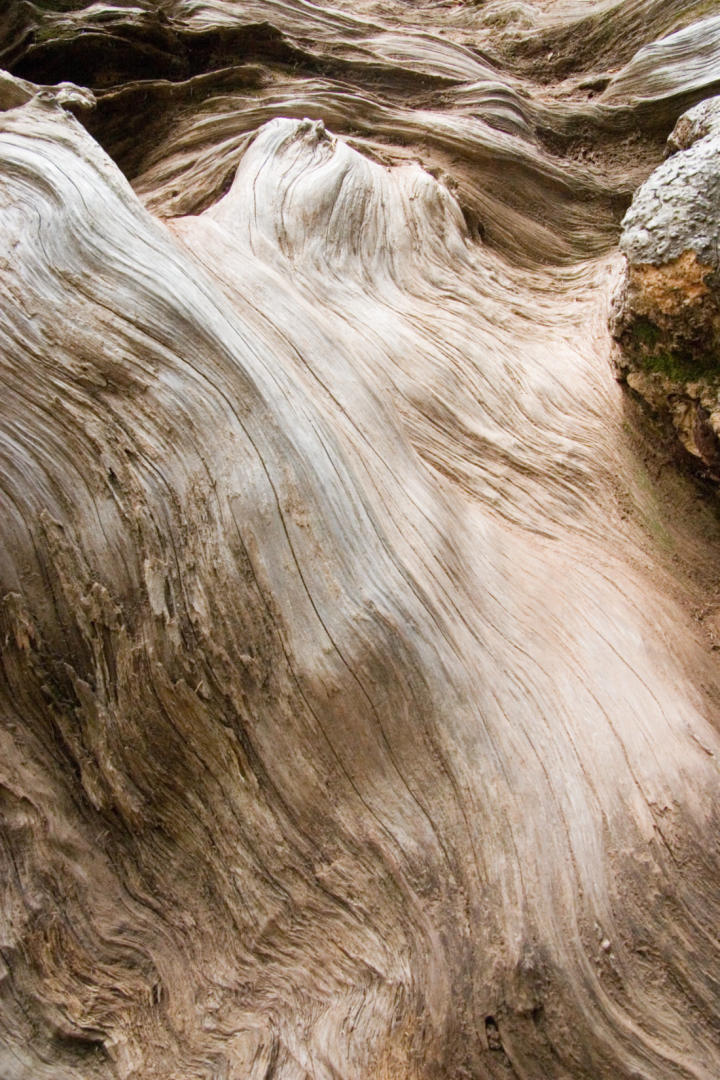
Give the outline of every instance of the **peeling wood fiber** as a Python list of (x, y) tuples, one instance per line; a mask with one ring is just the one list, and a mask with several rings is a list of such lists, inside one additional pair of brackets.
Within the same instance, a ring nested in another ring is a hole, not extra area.
[[(0, 1074), (8, 1080), (441, 1080), (718, 1080), (719, 895), (717, 674), (715, 658), (687, 614), (692, 590), (659, 541), (623, 510), (619, 490), (641, 501), (637, 454), (609, 362), (608, 306), (619, 263), (613, 240), (631, 179), (625, 126), (654, 100), (662, 118), (713, 84), (716, 21), (693, 4), (617, 3), (325, 9), (304, 3), (177, 3), (14, 5), (0, 19), (8, 80), (0, 84), (0, 931)], [(611, 41), (646, 16), (600, 99), (583, 92), (592, 61), (554, 73), (533, 60), (529, 40), (581, 42), (589, 7)], [(93, 116), (87, 91), (47, 88), (60, 78), (81, 84), (81, 58), (108, 57)], [(251, 33), (235, 63), (226, 52), (245, 24), (266, 26), (254, 56)], [(695, 40), (700, 59), (683, 87), (677, 56)], [(146, 143), (138, 144), (138, 93), (151, 103)], [(584, 124), (595, 163), (583, 166), (573, 141)], [(645, 84), (647, 47), (668, 65)], [(637, 171), (663, 151), (649, 135)]]

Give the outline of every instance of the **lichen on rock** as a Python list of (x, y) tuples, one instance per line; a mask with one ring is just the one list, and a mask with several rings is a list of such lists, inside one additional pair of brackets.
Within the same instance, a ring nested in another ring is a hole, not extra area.
[(655, 170), (637, 192), (623, 221), (620, 247), (627, 261), (614, 302), (611, 326), (620, 347), (616, 359), (619, 374), (657, 412), (671, 420), (685, 449), (715, 476), (720, 473), (720, 309), (720, 97), (707, 99), (680, 117), (668, 140), (669, 158)]

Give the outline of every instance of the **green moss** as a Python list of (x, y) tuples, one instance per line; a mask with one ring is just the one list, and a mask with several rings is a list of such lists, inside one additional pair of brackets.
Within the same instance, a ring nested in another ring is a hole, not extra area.
[(54, 23), (50, 23), (37, 26), (34, 33), (34, 43), (37, 45), (45, 44), (52, 41), (61, 41), (65, 39), (69, 39), (77, 35), (77, 31), (70, 26), (59, 26)]
[(658, 351), (643, 355), (641, 362), (644, 370), (658, 372), (677, 382), (690, 382), (700, 378), (719, 374), (717, 360), (715, 356), (704, 354), (694, 354), (675, 351)]
[(637, 344), (650, 348), (654, 348), (661, 336), (661, 332), (658, 326), (650, 320), (644, 317), (640, 317), (634, 323), (631, 329), (631, 334)]
[(658, 372), (677, 382), (687, 382), (711, 376), (720, 376), (720, 358), (716, 353), (689, 346), (685, 348), (669, 348), (660, 327), (646, 317), (639, 317), (632, 324), (628, 331), (630, 351), (639, 365), (646, 371)]

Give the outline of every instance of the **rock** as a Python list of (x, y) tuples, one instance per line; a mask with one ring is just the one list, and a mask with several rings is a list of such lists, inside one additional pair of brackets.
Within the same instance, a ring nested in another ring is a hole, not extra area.
[(720, 479), (720, 446), (716, 433), (720, 387), (720, 96), (704, 101), (681, 116), (668, 140), (669, 158), (640, 186), (624, 219), (620, 246), (626, 258), (624, 275), (613, 303), (612, 330), (621, 347), (616, 362), (621, 376), (659, 414), (670, 419), (685, 449), (714, 476)]
[(678, 120), (667, 141), (668, 155), (674, 153), (688, 149), (701, 139), (714, 134), (720, 136), (720, 96), (705, 99), (683, 114)]

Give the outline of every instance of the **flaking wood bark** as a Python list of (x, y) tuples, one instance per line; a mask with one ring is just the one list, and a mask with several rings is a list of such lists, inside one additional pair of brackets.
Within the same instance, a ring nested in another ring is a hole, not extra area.
[[(579, 61), (568, 102), (519, 66), (524, 32), (504, 5), (447, 14), (446, 38), (407, 15), (253, 4), (251, 18), (274, 16), (296, 53), (262, 54), (252, 82), (243, 62), (234, 91), (209, 58), (174, 82), (164, 67), (139, 90), (136, 67), (146, 5), (102, 5), (66, 15), (17, 9), (6, 33), (15, 76), (0, 87), (0, 269), (1, 717), (0, 1071), (9, 1078), (420, 1080), (452, 1076), (485, 1080), (715, 1080), (718, 1074), (718, 679), (709, 644), (689, 617), (697, 539), (664, 516), (627, 428), (624, 400), (609, 367), (608, 305), (619, 262), (609, 243), (620, 218), (624, 124), (610, 103), (646, 78), (642, 52), (611, 79), (599, 103), (580, 91), (591, 74)], [(117, 85), (95, 87), (109, 148), (135, 162), (134, 187), (71, 111), (90, 99), (75, 88), (35, 95), (23, 64), (81, 56), (91, 22), (117, 66)], [(236, 25), (237, 5), (173, 3), (146, 17), (153, 56), (178, 37)], [(676, 29), (684, 5), (597, 5), (598, 25), (614, 33), (636, 7), (657, 36)], [(680, 111), (703, 80), (684, 88), (673, 57), (688, 50), (691, 31), (657, 45), (666, 64), (659, 109)], [(561, 5), (528, 5), (538, 32), (565, 44), (587, 32)], [(153, 144), (127, 151), (138, 124), (114, 105), (142, 91), (156, 107)], [(616, 162), (584, 167), (572, 139), (588, 123), (597, 160), (610, 139)], [(327, 68), (308, 72), (319, 56), (343, 62), (356, 90)], [(714, 25), (696, 30), (700, 61), (712, 51)], [(421, 70), (437, 98), (407, 98)], [(463, 44), (470, 30), (496, 51), (490, 59)], [(360, 129), (337, 136), (329, 119)]]

